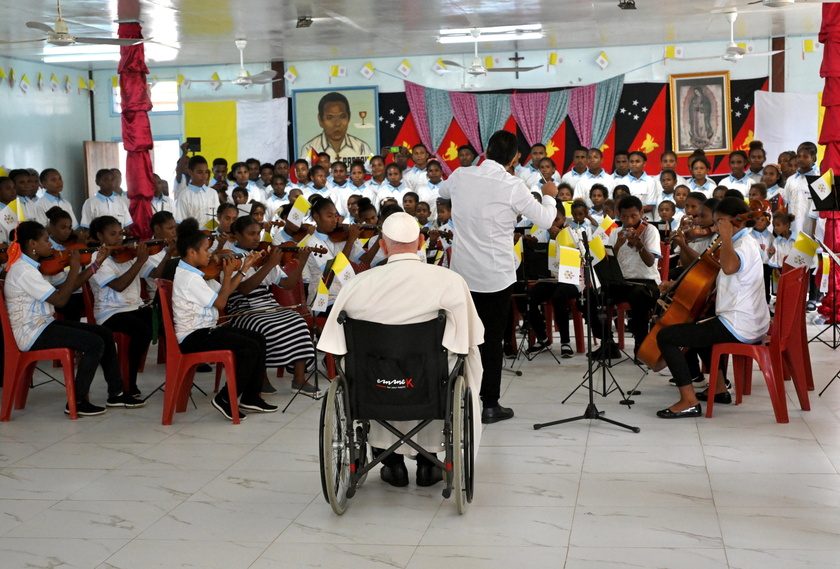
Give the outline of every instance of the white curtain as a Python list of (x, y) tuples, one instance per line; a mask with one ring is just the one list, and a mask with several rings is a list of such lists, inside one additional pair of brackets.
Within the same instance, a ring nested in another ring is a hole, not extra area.
[(767, 155), (768, 162), (776, 162), (780, 153), (787, 150), (795, 150), (800, 143), (805, 141), (818, 142), (818, 118), (819, 110), (817, 93), (780, 93), (757, 91), (755, 95), (755, 139), (762, 141)]
[(258, 159), (262, 163), (271, 163), (280, 158), (289, 158), (288, 145), (288, 105), (287, 98), (278, 98), (265, 101), (236, 101), (237, 118), (236, 116), (238, 157), (243, 160), (252, 157)]

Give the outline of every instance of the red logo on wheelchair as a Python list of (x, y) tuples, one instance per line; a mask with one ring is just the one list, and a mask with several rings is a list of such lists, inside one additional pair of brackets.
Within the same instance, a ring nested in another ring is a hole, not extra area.
[(413, 378), (398, 379), (394, 379), (390, 380), (377, 378), (376, 381), (376, 386), (380, 388), (389, 389), (401, 389), (414, 388)]

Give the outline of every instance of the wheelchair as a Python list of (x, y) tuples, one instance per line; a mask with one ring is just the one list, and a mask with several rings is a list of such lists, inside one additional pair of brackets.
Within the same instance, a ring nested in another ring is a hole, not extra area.
[[(426, 322), (402, 325), (390, 325), (350, 319), (343, 310), (337, 320), (344, 328), (348, 354), (336, 358), (337, 378), (332, 381), (321, 410), (319, 436), (320, 471), (323, 495), (335, 513), (340, 515), (345, 512), (348, 500), (364, 482), (368, 473), (405, 443), (443, 470), (445, 486), (441, 494), (448, 499), (454, 490), (457, 511), (463, 515), (473, 496), (473, 411), (471, 392), (463, 376), (465, 355), (458, 355), (456, 364), (449, 373), (448, 352), (442, 345), (446, 314), (441, 309), (436, 318)], [(411, 439), (435, 420), (443, 420), (443, 462)], [(398, 440), (374, 458), (368, 440), (371, 422), (380, 424)], [(420, 421), (404, 434), (391, 421)]]

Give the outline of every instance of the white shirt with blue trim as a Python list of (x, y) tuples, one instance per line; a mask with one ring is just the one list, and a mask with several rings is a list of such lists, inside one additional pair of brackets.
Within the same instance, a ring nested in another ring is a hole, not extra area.
[(201, 270), (186, 263), (182, 259), (177, 266), (173, 282), (172, 305), (176, 338), (180, 343), (192, 333), (198, 330), (215, 326), (218, 320), (218, 310), (213, 306), (217, 298), (221, 285), (217, 280), (204, 280), (204, 274)]
[(752, 236), (750, 228), (743, 228), (733, 236), (733, 246), (740, 260), (740, 268), (735, 274), (727, 275), (721, 270), (718, 274), (716, 282), (716, 312), (723, 325), (741, 342), (752, 344), (762, 340), (769, 328), (770, 318), (764, 290), (763, 269), (759, 245)]
[(44, 277), (39, 271), (40, 263), (23, 254), (9, 269), (5, 281), (5, 300), (14, 337), (18, 347), (22, 352), (30, 349), (43, 330), (54, 320), (54, 307), (46, 301), (57, 290)]

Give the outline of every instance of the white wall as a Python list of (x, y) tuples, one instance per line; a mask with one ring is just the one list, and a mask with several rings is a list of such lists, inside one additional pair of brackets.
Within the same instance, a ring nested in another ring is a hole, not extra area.
[(809, 53), (803, 53), (803, 41), (807, 39), (816, 41), (817, 36), (805, 36), (803, 37), (786, 37), (787, 50), (785, 54), (785, 92), (798, 93), (815, 93), (822, 92), (824, 87), (824, 79), (818, 76), (823, 54), (822, 50)]
[[(79, 209), (84, 199), (84, 170), (82, 141), (90, 139), (90, 97), (88, 91), (79, 92), (77, 86), (79, 77), (87, 78), (87, 71), (8, 58), (0, 56), (0, 65), (7, 74), (12, 66), (19, 81), (25, 73), (33, 86), (26, 95), (17, 87), (11, 88), (8, 79), (0, 80), (0, 121), (3, 133), (0, 143), (0, 163), (7, 171), (13, 168), (34, 168), (40, 171), (49, 167), (57, 168), (63, 176), (65, 197)], [(55, 92), (50, 91), (49, 82), (52, 73), (58, 77), (61, 87)], [(64, 77), (70, 75), (72, 87), (70, 94), (64, 91)], [(45, 82), (44, 91), (39, 91), (37, 87), (38, 72), (43, 75)]]

